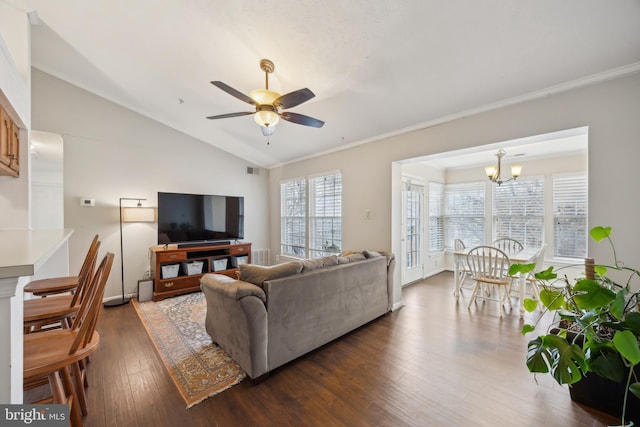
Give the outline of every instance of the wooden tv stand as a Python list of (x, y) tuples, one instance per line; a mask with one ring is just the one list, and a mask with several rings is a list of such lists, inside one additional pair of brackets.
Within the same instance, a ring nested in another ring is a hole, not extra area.
[[(152, 255), (151, 264), (151, 276), (153, 280), (154, 287), (153, 298), (155, 302), (168, 297), (200, 290), (200, 278), (205, 274), (214, 272), (236, 278), (237, 262), (251, 263), (251, 243), (243, 243), (219, 244), (203, 243), (202, 246), (192, 246), (179, 248), (174, 244), (153, 246), (150, 250)], [(237, 261), (234, 265), (233, 261)]]

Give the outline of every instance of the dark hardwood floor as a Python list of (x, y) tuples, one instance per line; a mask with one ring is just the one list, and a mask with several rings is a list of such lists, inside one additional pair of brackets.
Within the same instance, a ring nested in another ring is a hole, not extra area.
[(457, 305), (452, 295), (453, 278), (451, 273), (443, 273), (403, 289), (404, 307), (365, 326), (273, 372), (267, 380), (255, 386), (248, 380), (187, 410), (185, 405), (131, 305), (103, 310), (98, 327), (101, 337), (100, 347), (93, 357), (88, 369), (90, 385), (87, 391), (89, 414), (84, 420), (87, 427), (136, 426), (424, 426), (602, 426), (619, 423), (616, 419), (572, 402), (566, 389), (558, 385), (547, 375), (535, 377), (525, 367), (526, 344), (529, 338), (520, 335), (521, 322), (516, 309), (499, 319), (496, 302), (480, 303), (469, 312), (466, 307), (469, 290)]

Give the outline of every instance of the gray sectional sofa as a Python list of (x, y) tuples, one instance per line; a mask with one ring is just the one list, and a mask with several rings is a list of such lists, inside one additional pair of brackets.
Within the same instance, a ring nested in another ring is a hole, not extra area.
[(396, 262), (393, 254), (365, 251), (345, 256), (336, 256), (304, 261), (292, 261), (269, 267), (250, 265), (240, 266), (240, 280), (217, 274), (207, 274), (201, 278), (201, 288), (207, 301), (206, 329), (212, 340), (222, 347), (246, 372), (254, 380), (270, 371), (363, 325), (390, 311), (392, 306), (393, 270)]

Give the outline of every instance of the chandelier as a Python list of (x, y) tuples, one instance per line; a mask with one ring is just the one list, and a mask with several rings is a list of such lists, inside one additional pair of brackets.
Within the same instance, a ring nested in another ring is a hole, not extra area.
[(498, 160), (497, 166), (489, 166), (485, 167), (485, 171), (490, 181), (500, 185), (505, 182), (517, 179), (520, 175), (522, 170), (522, 165), (511, 165), (511, 171), (512, 177), (504, 181), (501, 177), (501, 161), (506, 153), (503, 149), (499, 149), (495, 156), (499, 159)]

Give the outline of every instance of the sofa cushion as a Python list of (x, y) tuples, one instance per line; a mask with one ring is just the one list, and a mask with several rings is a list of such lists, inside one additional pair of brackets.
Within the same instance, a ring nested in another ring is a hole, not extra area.
[(319, 258), (313, 259), (309, 259), (302, 261), (303, 269), (302, 267), (302, 272), (312, 271), (331, 266), (338, 265), (338, 257), (334, 255), (335, 256), (327, 256)]
[(262, 266), (250, 264), (243, 264), (239, 265), (240, 280), (246, 281), (262, 287), (264, 281), (272, 280), (301, 273), (303, 267), (301, 261), (291, 261), (271, 266)]

